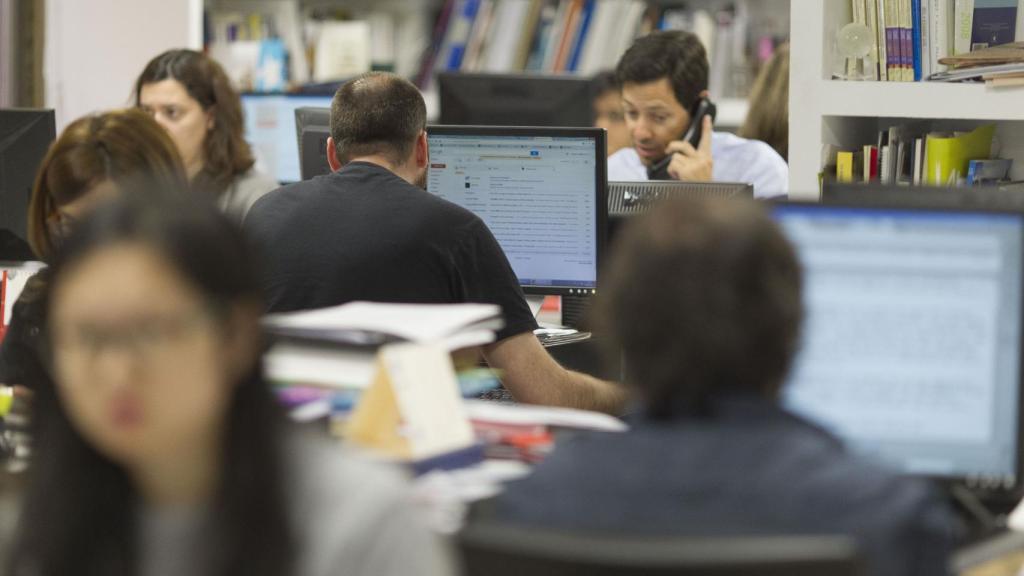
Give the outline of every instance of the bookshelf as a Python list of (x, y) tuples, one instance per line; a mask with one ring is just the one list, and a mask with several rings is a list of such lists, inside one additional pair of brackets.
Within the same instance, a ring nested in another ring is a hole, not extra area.
[[(348, 17), (360, 19), (383, 13), (394, 20), (394, 42), (395, 46), (394, 71), (408, 77), (417, 77), (422, 60), (422, 54), (434, 39), (437, 18), (446, 4), (444, 0), (204, 0), (209, 23), (214, 30), (220, 29), (217, 14), (234, 13), (244, 15), (255, 13), (270, 14), (278, 23), (275, 32), (280, 35), (292, 54), (302, 47), (301, 37), (309, 32), (306, 19), (315, 12), (323, 14), (343, 13)], [(749, 29), (750, 42), (741, 42), (737, 39), (729, 39), (727, 46), (745, 46), (749, 53), (758, 53), (757, 39), (767, 33), (780, 38), (788, 35), (790, 0), (693, 0), (685, 4), (688, 9), (707, 13), (706, 23), (714, 24), (719, 12), (730, 6), (742, 7), (745, 31)], [(745, 95), (754, 74), (733, 61), (724, 75), (730, 88), (714, 94), (719, 110), (718, 127), (736, 130), (746, 117), (747, 105)], [(683, 10), (675, 0), (595, 0), (601, 4), (633, 2), (644, 6), (644, 17), (655, 8)], [(424, 92), (429, 118), (438, 117), (438, 98), (435, 90), (428, 85)], [(309, 67), (304, 64), (292, 68), (300, 84), (309, 78)], [(498, 12), (502, 2), (521, 2), (528, 5), (530, 0), (484, 0), (492, 3), (494, 12)], [(605, 68), (604, 59), (614, 63), (619, 55), (605, 51), (600, 68)], [(559, 0), (544, 0), (547, 4), (559, 6)]]
[(792, 0), (791, 16), (790, 137), (790, 194), (791, 198), (816, 200), (819, 196), (818, 175), (822, 167), (822, 149), (825, 144), (852, 146), (872, 143), (875, 134), (886, 127), (915, 120), (932, 120), (936, 130), (962, 130), (988, 123), (997, 124), (996, 140), (1000, 143), (1000, 157), (1015, 159), (1011, 177), (1016, 180), (1024, 178), (1024, 107), (1019, 106), (1024, 91), (1015, 88), (989, 89), (982, 85), (953, 84), (924, 82), (849, 82), (830, 79), (835, 55), (833, 39), (837, 30), (851, 20), (850, 0)]

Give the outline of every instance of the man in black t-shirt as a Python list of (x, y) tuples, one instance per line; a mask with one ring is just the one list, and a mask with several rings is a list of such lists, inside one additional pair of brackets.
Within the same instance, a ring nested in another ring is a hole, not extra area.
[(424, 191), (429, 156), (425, 128), (426, 107), (416, 86), (392, 74), (371, 73), (344, 84), (334, 97), (331, 113), (331, 137), (327, 143), (327, 157), (333, 173), (281, 188), (261, 198), (246, 215), (245, 226), (264, 256), (264, 285), (269, 311), (278, 312), (324, 307), (356, 300), (421, 303), (490, 302), (501, 306), (506, 323), (494, 342), (483, 350), (488, 363), (502, 372), (504, 385), (519, 401), (618, 412), (626, 397), (619, 386), (564, 369), (550, 357), (532, 333), (537, 326), (507, 258), (481, 218), (462, 208)]

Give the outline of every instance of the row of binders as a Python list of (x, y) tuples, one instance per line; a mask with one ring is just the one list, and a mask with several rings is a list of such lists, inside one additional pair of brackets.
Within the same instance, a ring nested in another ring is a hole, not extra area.
[(436, 71), (537, 72), (578, 72), (589, 74), (612, 67), (640, 31), (647, 7), (646, 1), (641, 0), (447, 0), (437, 23), (437, 49), (427, 55), (423, 72)]
[[(715, 11), (691, 7), (684, 4), (669, 5), (645, 0), (446, 0), (437, 21), (432, 46), (425, 52), (417, 83), (425, 88), (435, 72), (444, 71), (507, 73), (576, 73), (587, 75), (614, 68), (620, 57), (637, 37), (661, 29), (686, 30), (698, 36), (707, 49), (711, 67), (711, 83), (716, 94), (725, 95), (732, 76), (753, 69), (752, 60), (769, 58), (778, 41), (769, 25), (756, 18), (759, 28), (755, 29), (747, 2), (735, 2)], [(722, 81), (716, 86), (716, 71)]]
[(1018, 0), (851, 0), (853, 22), (863, 24), (869, 28), (874, 41), (867, 58), (859, 64), (853, 58), (846, 63), (847, 77), (873, 81), (890, 81), (903, 82), (927, 80), (947, 70), (944, 59), (976, 50), (1014, 42), (1016, 33), (1018, 9)]
[(991, 158), (995, 125), (986, 125), (969, 132), (945, 132), (931, 131), (927, 122), (916, 122), (889, 127), (879, 132), (877, 144), (864, 146), (860, 151), (835, 151), (835, 175), (839, 182), (877, 182), (882, 184), (944, 186), (1001, 184), (1008, 180), (1013, 160)]

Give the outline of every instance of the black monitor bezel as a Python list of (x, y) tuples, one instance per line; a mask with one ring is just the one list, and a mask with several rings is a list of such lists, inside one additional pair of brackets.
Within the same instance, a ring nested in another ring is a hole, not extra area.
[[(33, 166), (29, 166), (31, 173), (25, 174), (28, 178), (27, 195), (23, 198), (26, 211), (20, 218), (16, 216), (9, 224), (13, 227), (7, 229), (13, 236), (24, 243), (24, 247), (28, 248), (28, 210), (31, 204), (32, 184), (36, 179), (47, 154), (58, 136), (56, 128), (56, 114), (53, 108), (0, 107), (0, 115), (17, 116), (24, 119), (21, 130), (13, 140), (9, 141), (21, 152), (26, 152), (25, 136), (37, 136), (39, 131), (46, 131), (46, 145), (39, 147), (38, 163)], [(14, 260), (12, 254), (4, 254), (5, 262), (27, 262), (37, 260), (34, 256), (26, 260)], [(0, 198), (0, 209), (11, 209), (6, 198)], [(0, 195), (18, 192), (0, 190)], [(8, 175), (0, 185), (8, 182)], [(0, 163), (6, 164), (6, 160), (0, 159)], [(29, 256), (28, 252), (18, 256)]]
[[(489, 83), (508, 83), (523, 86), (529, 83), (554, 85), (558, 84), (578, 86), (581, 92), (586, 92), (587, 96), (586, 101), (580, 104), (589, 112), (587, 122), (580, 121), (580, 128), (593, 126), (594, 116), (592, 106), (592, 101), (596, 95), (595, 84), (591, 78), (574, 74), (563, 73), (555, 74), (521, 73), (455, 72), (439, 72), (436, 77), (438, 89), (438, 124), (449, 126), (461, 125), (472, 126), (481, 124), (468, 124), (452, 123), (450, 107), (444, 106), (448, 96), (457, 92), (460, 85), (463, 89), (468, 85), (483, 86)], [(573, 125), (552, 125), (547, 126), (560, 128), (577, 127)], [(446, 115), (446, 107), (450, 112)]]
[[(319, 174), (308, 174), (307, 169), (306, 158), (303, 152), (303, 143), (304, 135), (308, 132), (316, 132), (317, 134), (330, 136), (330, 107), (322, 107), (304, 106), (302, 107), (297, 107), (294, 111), (296, 134), (299, 156), (300, 178), (302, 182), (309, 179)], [(326, 113), (327, 124), (323, 125), (316, 123), (309, 122), (309, 120), (322, 113)]]
[(595, 150), (595, 180), (597, 185), (596, 216), (595, 286), (591, 288), (581, 288), (573, 286), (546, 286), (520, 285), (526, 294), (549, 295), (567, 295), (580, 296), (596, 294), (600, 275), (606, 254), (608, 218), (607, 199), (607, 147), (605, 130), (598, 128), (477, 126), (428, 125), (426, 129), (429, 142), (430, 135), (449, 136), (498, 136), (594, 138), (596, 143)]
[[(936, 475), (915, 474), (899, 470), (902, 475), (923, 478), (945, 484), (965, 486), (982, 497), (997, 500), (1010, 498), (1015, 501), (1024, 494), (1024, 305), (1022, 305), (1017, 318), (1021, 337), (1018, 348), (1017, 442), (1014, 466), (1015, 476), (1012, 484), (1005, 483), (1005, 479), (999, 480), (964, 474)], [(885, 212), (903, 212), (954, 213), (988, 215), (1007, 215), (1017, 217), (1024, 231), (1024, 209), (1002, 205), (974, 206), (926, 205), (916, 200), (914, 204), (902, 204), (884, 199), (869, 201), (834, 200), (826, 202), (818, 202), (806, 200), (788, 200), (771, 203), (767, 208), (774, 218), (775, 210), (793, 207), (826, 210), (842, 209)], [(1024, 234), (1021, 243), (1022, 263), (1020, 271), (1021, 292), (1024, 296)]]

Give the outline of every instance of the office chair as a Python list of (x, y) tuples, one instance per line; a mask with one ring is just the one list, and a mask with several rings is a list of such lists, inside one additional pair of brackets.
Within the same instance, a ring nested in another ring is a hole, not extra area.
[(459, 536), (458, 543), (465, 576), (852, 576), (863, 575), (863, 568), (852, 539), (839, 536), (673, 537), (623, 537), (587, 535), (482, 522), (468, 526)]

